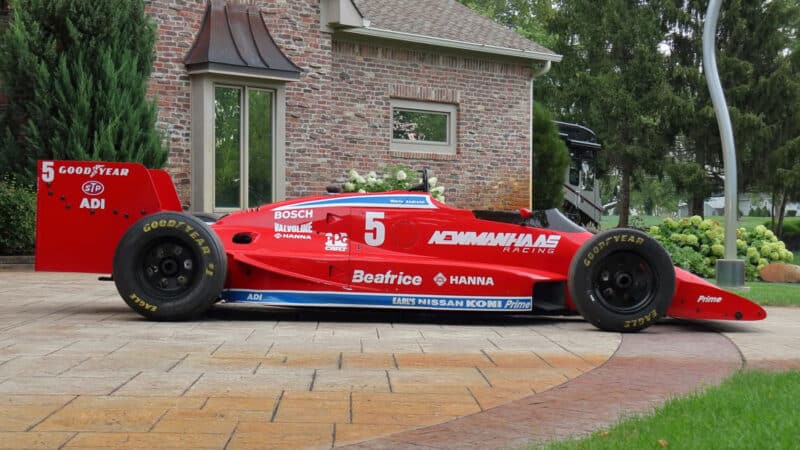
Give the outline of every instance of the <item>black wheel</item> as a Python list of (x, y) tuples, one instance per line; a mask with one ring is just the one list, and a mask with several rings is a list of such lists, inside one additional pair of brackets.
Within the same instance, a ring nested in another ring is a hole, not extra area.
[(227, 261), (223, 246), (216, 235), (203, 220), (186, 214), (170, 212), (162, 212), (145, 217), (134, 224), (122, 237), (116, 249), (113, 264), (113, 277), (118, 291), (127, 304), (136, 312), (151, 320), (184, 320), (202, 314), (216, 301), (224, 285), (227, 272)]
[(595, 235), (580, 247), (572, 260), (569, 271), (568, 287), (577, 310), (586, 320), (603, 330), (625, 332), (639, 331), (651, 325), (665, 314), (672, 301), (676, 285), (674, 267), (668, 254), (659, 243), (643, 232), (630, 229), (613, 229)]

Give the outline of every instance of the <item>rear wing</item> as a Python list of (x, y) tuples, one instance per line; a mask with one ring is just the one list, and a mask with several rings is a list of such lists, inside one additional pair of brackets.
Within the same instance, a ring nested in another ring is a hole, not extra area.
[(181, 205), (170, 177), (165, 171), (149, 169), (140, 164), (79, 161), (38, 161), (35, 270), (40, 271), (111, 273), (114, 253), (119, 240), (131, 225), (144, 216), (161, 211), (181, 211)]

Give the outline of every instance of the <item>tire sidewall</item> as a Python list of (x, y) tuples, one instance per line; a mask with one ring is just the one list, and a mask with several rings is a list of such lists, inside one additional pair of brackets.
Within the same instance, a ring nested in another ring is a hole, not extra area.
[[(128, 229), (120, 241), (115, 252), (113, 267), (113, 277), (118, 291), (126, 303), (135, 311), (146, 318), (156, 320), (182, 320), (194, 317), (206, 311), (214, 302), (223, 288), (226, 276), (226, 256), (219, 239), (211, 228), (200, 219), (182, 213), (162, 212), (141, 219)], [(142, 259), (145, 251), (156, 242), (163, 239), (178, 241), (191, 250), (196, 268), (191, 288), (177, 295), (163, 297), (157, 293), (154, 288), (145, 286), (142, 274), (143, 268)]]
[[(584, 318), (602, 330), (626, 332), (638, 331), (651, 325), (664, 316), (672, 302), (676, 284), (674, 267), (669, 255), (657, 241), (641, 231), (630, 229), (612, 229), (593, 236), (578, 249), (570, 265), (568, 283), (569, 290), (576, 308)], [(631, 312), (623, 312), (611, 310), (593, 294), (593, 277), (598, 266), (609, 256), (621, 251), (634, 253), (647, 261), (653, 273), (655, 285), (654, 293), (648, 301)]]

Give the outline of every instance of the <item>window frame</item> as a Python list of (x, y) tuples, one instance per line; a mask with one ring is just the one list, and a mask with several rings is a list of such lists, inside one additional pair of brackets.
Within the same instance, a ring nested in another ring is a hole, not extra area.
[[(285, 199), (286, 183), (286, 159), (285, 155), (286, 139), (286, 96), (285, 83), (276, 80), (214, 74), (200, 74), (192, 76), (191, 113), (191, 160), (192, 174), (191, 178), (192, 194), (191, 211), (204, 212), (225, 213), (247, 209), (248, 193), (247, 185), (240, 183), (240, 194), (241, 208), (216, 208), (216, 167), (215, 154), (216, 139), (214, 103), (217, 86), (240, 89), (247, 93), (250, 89), (272, 91), (272, 201), (277, 202)], [(249, 141), (248, 130), (244, 125), (249, 122), (249, 109), (243, 98), (240, 104), (241, 111), (240, 118), (240, 149), (249, 150)], [(247, 169), (247, 154), (240, 151), (240, 172), (244, 180)]]
[[(390, 124), (389, 129), (390, 149), (394, 151), (420, 153), (430, 153), (446, 155), (455, 155), (457, 152), (457, 136), (458, 106), (454, 104), (391, 98), (390, 101)], [(394, 138), (394, 115), (395, 109), (417, 111), (424, 113), (445, 114), (447, 118), (447, 142), (419, 141), (414, 141)]]
[[(250, 208), (249, 203), (249, 166), (250, 138), (249, 134), (250, 118), (250, 112), (249, 103), (251, 90), (272, 92), (272, 109), (270, 126), (272, 127), (272, 166), (274, 175), (276, 162), (275, 153), (275, 144), (276, 111), (275, 100), (277, 93), (275, 89), (256, 86), (251, 83), (241, 84), (232, 84), (228, 82), (213, 82), (213, 88), (214, 95), (212, 102), (216, 99), (216, 88), (238, 89), (240, 93), (239, 142), (239, 172), (240, 176), (239, 193), (240, 207), (218, 207), (216, 200), (216, 157), (212, 158), (211, 171), (214, 189), (211, 197), (212, 212), (228, 213)], [(212, 114), (212, 151), (216, 153), (216, 120)], [(275, 183), (273, 179), (273, 201), (275, 200), (274, 189)]]

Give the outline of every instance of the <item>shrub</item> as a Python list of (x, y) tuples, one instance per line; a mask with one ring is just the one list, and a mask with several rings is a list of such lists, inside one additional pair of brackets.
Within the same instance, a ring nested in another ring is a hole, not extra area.
[(770, 210), (765, 206), (758, 206), (760, 207), (755, 207), (750, 209), (749, 214), (750, 217), (770, 217)]
[(34, 249), (36, 197), (32, 188), (19, 184), (12, 176), (5, 176), (0, 181), (0, 255), (17, 255), (32, 254)]
[[(675, 221), (667, 217), (660, 226), (654, 226), (649, 229), (649, 234), (662, 243), (672, 257), (674, 264), (700, 276), (708, 278), (715, 276), (716, 261), (724, 256), (724, 229), (718, 222), (696, 216)], [(793, 254), (787, 250), (784, 242), (778, 240), (774, 233), (761, 224), (752, 229), (738, 228), (737, 233), (737, 256), (745, 261), (745, 271), (746, 279), (751, 281), (757, 279), (759, 271), (766, 265), (772, 262), (792, 262)]]
[(565, 143), (560, 137), (558, 129), (552, 118), (551, 114), (537, 101), (533, 108), (533, 129), (532, 133), (533, 145), (533, 178), (532, 182), (533, 198), (533, 208), (541, 210), (562, 207), (564, 192), (564, 179), (570, 160), (569, 152)]
[(147, 96), (157, 36), (156, 25), (146, 13), (144, 0), (18, 0), (11, 3), (12, 14), (9, 26), (0, 32), (0, 79), (7, 96), (6, 114), (0, 117), (0, 174), (13, 173), (21, 180), (34, 180), (37, 159), (65, 159), (140, 162), (150, 167), (162, 167), (169, 154), (156, 127), (157, 119), (156, 100)]
[[(790, 236), (792, 237), (796, 236), (800, 236), (800, 219), (790, 218), (788, 216), (784, 218), (783, 227), (783, 231), (784, 237)], [(772, 229), (772, 221), (766, 221), (762, 224), (768, 229)]]
[[(360, 175), (354, 168), (348, 174), (347, 181), (343, 186), (344, 192), (383, 192), (397, 190), (407, 190), (422, 183), (418, 173), (414, 170), (401, 165), (395, 166), (384, 166), (381, 175), (372, 170), (365, 176)], [(444, 186), (438, 184), (438, 180), (435, 176), (428, 179), (430, 193), (436, 200), (445, 203), (444, 190)]]

